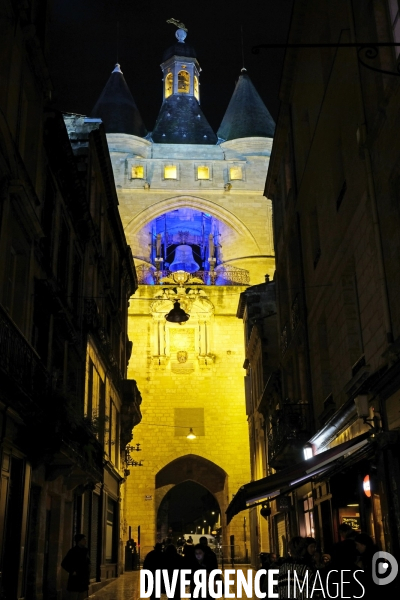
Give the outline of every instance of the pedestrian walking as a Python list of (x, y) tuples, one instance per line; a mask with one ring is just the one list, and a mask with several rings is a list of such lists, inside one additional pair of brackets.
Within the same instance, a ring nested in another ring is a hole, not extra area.
[[(184, 560), (182, 556), (178, 554), (177, 549), (173, 544), (169, 544), (162, 554), (162, 569), (167, 570), (168, 574), (169, 581), (171, 584), (174, 575), (174, 571), (179, 570), (179, 575), (174, 596), (166, 596), (169, 598), (173, 598), (176, 600), (180, 600), (180, 572), (184, 567)], [(165, 587), (166, 586), (162, 585), (163, 593), (166, 593)]]
[(70, 549), (61, 564), (62, 568), (67, 571), (69, 575), (68, 579), (67, 588), (69, 595), (69, 600), (82, 600), (88, 597), (88, 593), (90, 578), (90, 558), (85, 534), (75, 534), (74, 539), (76, 545)]
[(345, 523), (342, 523), (338, 529), (340, 541), (334, 545), (331, 552), (328, 553), (331, 555), (331, 563), (330, 568), (340, 570), (354, 570), (354, 566), (357, 558), (357, 553), (354, 538), (357, 533), (354, 529)]
[[(163, 560), (162, 543), (156, 543), (153, 550), (150, 551), (146, 556), (143, 563), (143, 569), (151, 571), (154, 578), (155, 574), (155, 570), (162, 569), (163, 564)], [(151, 600), (156, 600), (155, 589), (155, 585), (153, 588), (153, 592), (151, 596)]]
[(203, 546), (206, 557), (206, 561), (207, 565), (212, 569), (210, 570), (217, 569), (218, 569), (218, 562), (217, 557), (215, 553), (208, 545), (208, 538), (205, 536), (200, 536), (199, 541), (200, 545)]
[(377, 546), (369, 535), (365, 533), (361, 533), (356, 535), (354, 539), (356, 548), (358, 554), (356, 562), (356, 568), (360, 569), (364, 572), (360, 574), (360, 580), (366, 590), (363, 598), (372, 600), (378, 597), (379, 591), (379, 586), (374, 583), (372, 576), (373, 571), (372, 568), (372, 559), (375, 553), (379, 550)]
[[(190, 591), (193, 598), (194, 587), (195, 589), (194, 578), (194, 572), (201, 570), (206, 571), (207, 575), (207, 583), (208, 581), (208, 577), (211, 571), (216, 568), (213, 564), (213, 557), (206, 552), (206, 546), (203, 544), (198, 544), (194, 546), (194, 560), (190, 567), (192, 571)], [(210, 597), (208, 591), (208, 582), (207, 585), (207, 599), (211, 598)]]

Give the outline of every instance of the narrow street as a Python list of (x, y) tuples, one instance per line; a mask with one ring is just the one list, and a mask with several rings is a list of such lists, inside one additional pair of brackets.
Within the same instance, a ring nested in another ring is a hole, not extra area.
[(139, 571), (134, 571), (132, 572), (128, 572), (119, 577), (113, 582), (103, 588), (94, 594), (93, 594), (88, 598), (99, 600), (136, 600), (140, 598), (139, 587)]
[[(128, 572), (116, 579), (116, 580), (89, 597), (90, 599), (103, 600), (137, 600), (140, 598), (139, 585), (139, 571), (134, 571), (132, 572)], [(168, 596), (162, 595), (161, 599), (166, 600)], [(249, 567), (249, 565), (243, 565), (243, 569)], [(231, 591), (235, 590), (235, 586), (231, 586)], [(252, 600), (257, 599), (254, 594)]]

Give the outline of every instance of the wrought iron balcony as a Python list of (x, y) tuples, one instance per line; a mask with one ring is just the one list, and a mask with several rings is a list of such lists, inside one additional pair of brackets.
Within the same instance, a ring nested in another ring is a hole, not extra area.
[(18, 391), (33, 400), (37, 400), (48, 393), (50, 385), (50, 378), (48, 372), (41, 362), (40, 358), (34, 349), (19, 330), (9, 317), (6, 311), (0, 305), (0, 370), (3, 374), (3, 390), (6, 386), (11, 393), (11, 397), (17, 400), (18, 395)]
[(284, 404), (282, 408), (275, 413), (275, 418), (268, 436), (268, 449), (269, 463), (273, 468), (278, 469), (283, 468), (294, 462), (297, 462), (303, 458), (302, 453), (303, 446), (310, 437), (310, 409), (309, 405), (299, 404)]
[[(187, 280), (184, 285), (199, 284), (199, 279), (205, 285), (229, 286), (246, 285), (250, 285), (250, 276), (247, 270), (236, 267), (218, 267), (212, 271), (205, 271), (201, 270), (191, 274), (193, 281)], [(175, 274), (168, 270), (158, 270), (154, 267), (150, 267), (145, 265), (140, 265), (136, 268), (138, 279), (138, 284), (154, 285), (163, 284), (165, 279), (171, 278)], [(169, 283), (167, 280), (165, 283)]]

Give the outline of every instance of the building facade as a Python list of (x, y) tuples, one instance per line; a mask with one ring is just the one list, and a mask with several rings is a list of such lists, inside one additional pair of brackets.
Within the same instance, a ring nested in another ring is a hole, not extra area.
[[(249, 284), (264, 281), (265, 275), (274, 273), (271, 203), (262, 196), (274, 129), (274, 123), (245, 70), (241, 73), (217, 137), (201, 110), (199, 86), (200, 69), (194, 49), (185, 42), (185, 32), (179, 28), (176, 43), (165, 52), (162, 61), (164, 99), (152, 134), (147, 132), (118, 64), (114, 70), (92, 113), (92, 118), (101, 118), (106, 128), (123, 226), (137, 265), (139, 288), (129, 308), (129, 337), (133, 342), (131, 365), (143, 395), (143, 419), (133, 439), (141, 445), (142, 467), (136, 469), (134, 478), (127, 481), (126, 520), (135, 533), (140, 526), (142, 554), (148, 553), (156, 540), (167, 537), (172, 524), (166, 521), (164, 507), (170, 490), (188, 481), (194, 481), (211, 493), (218, 502), (223, 543), (226, 553), (230, 535), (235, 535), (236, 554), (244, 559), (250, 555), (249, 529), (240, 516), (227, 528), (224, 513), (234, 491), (249, 478), (248, 440), (243, 381), (243, 332), (235, 313), (239, 297)], [(186, 323), (168, 322), (165, 318), (176, 300), (190, 318)], [(199, 525), (199, 530), (208, 531), (216, 526), (217, 515), (214, 524)], [(191, 429), (196, 438), (188, 439)], [(124, 113), (122, 105), (131, 109)]]
[[(270, 548), (285, 555), (288, 538), (296, 534), (313, 535), (327, 552), (338, 538), (338, 525), (345, 522), (369, 534), (381, 548), (399, 556), (399, 384), (399, 305), (396, 293), (399, 270), (399, 167), (397, 147), (399, 80), (389, 72), (396, 73), (397, 47), (382, 47), (373, 60), (359, 48), (362, 43), (398, 43), (398, 3), (380, 0), (369, 3), (343, 1), (335, 3), (303, 1), (294, 4), (289, 40), (293, 44), (316, 44), (314, 48), (287, 48), (280, 93), (281, 105), (265, 192), (273, 200), (276, 273), (280, 393), (278, 402), (275, 391), (266, 389), (265, 398), (269, 411), (268, 460), (275, 473), (256, 484), (250, 484), (230, 509), (232, 514), (257, 502), (264, 502), (265, 514), (270, 514)], [(337, 44), (335, 48), (318, 47), (319, 42)], [(356, 47), (340, 47), (351, 42)]]
[[(236, 316), (244, 321), (245, 360), (243, 364), (245, 371), (245, 390), (246, 412), (248, 418), (250, 447), (251, 480), (255, 481), (268, 476), (271, 472), (268, 451), (268, 437), (270, 426), (268, 404), (266, 400), (269, 390), (273, 390), (279, 402), (280, 394), (279, 360), (276, 330), (277, 326), (275, 288), (275, 282), (266, 277), (265, 283), (251, 286), (241, 294)], [(249, 519), (252, 563), (256, 569), (259, 564), (259, 553), (269, 548), (270, 542), (269, 522), (264, 510), (260, 506), (249, 509)]]
[(140, 396), (135, 381), (126, 379), (130, 347), (127, 336), (127, 302), (137, 287), (135, 268), (118, 213), (115, 186), (104, 130), (98, 123), (84, 126), (74, 154), (62, 114), (49, 108), (52, 89), (46, 65), (46, 41), (47, 13), (40, 2), (1, 2), (0, 85), (0, 367), (1, 375), (0, 398), (1, 438), (0, 532), (1, 594), (8, 598), (61, 598), (67, 581), (60, 565), (77, 532), (85, 532), (92, 558), (91, 589), (122, 572), (120, 503), (123, 492), (125, 447), (132, 437), (132, 429), (140, 420)]

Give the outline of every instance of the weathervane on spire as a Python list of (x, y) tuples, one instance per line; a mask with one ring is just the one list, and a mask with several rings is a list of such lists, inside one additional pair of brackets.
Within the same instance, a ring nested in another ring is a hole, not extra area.
[(184, 43), (184, 41), (187, 35), (187, 31), (188, 31), (184, 24), (173, 18), (166, 20), (167, 24), (168, 23), (174, 24), (178, 29), (177, 30), (175, 34), (175, 35), (179, 42)]

